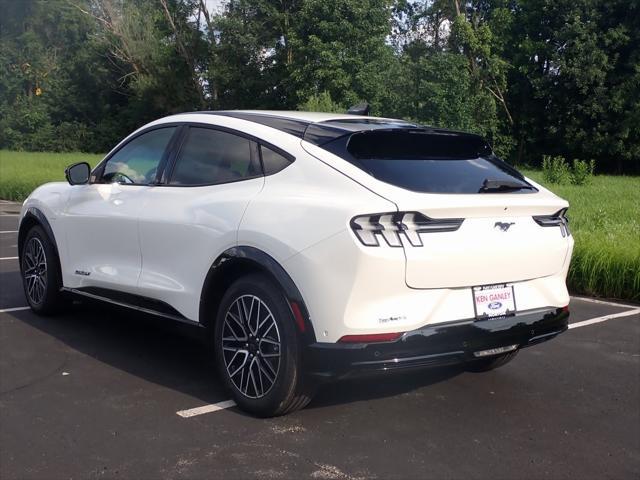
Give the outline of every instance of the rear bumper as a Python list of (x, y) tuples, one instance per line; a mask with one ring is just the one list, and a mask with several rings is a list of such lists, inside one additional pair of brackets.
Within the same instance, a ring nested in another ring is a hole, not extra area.
[(317, 378), (337, 378), (375, 372), (384, 372), (414, 368), (462, 363), (476, 359), (475, 352), (513, 345), (523, 348), (548, 340), (567, 330), (569, 311), (557, 308), (546, 308), (521, 312), (514, 316), (485, 320), (466, 320), (428, 326), (404, 333), (401, 338), (393, 342), (348, 344), (334, 343), (313, 343), (306, 348), (305, 363), (307, 372)]

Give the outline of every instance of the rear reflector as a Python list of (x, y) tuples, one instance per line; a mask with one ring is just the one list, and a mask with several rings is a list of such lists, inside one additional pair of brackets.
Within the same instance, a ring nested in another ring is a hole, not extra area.
[(396, 340), (400, 338), (403, 333), (389, 333), (375, 334), (353, 335), (347, 335), (342, 337), (337, 341), (340, 343), (368, 343), (387, 342), (391, 342)]
[(568, 305), (563, 307), (560, 309), (564, 312), (568, 313), (569, 311), (569, 307)]
[(297, 325), (300, 332), (304, 333), (306, 329), (305, 321), (299, 306), (297, 302), (293, 301), (290, 301), (290, 305)]

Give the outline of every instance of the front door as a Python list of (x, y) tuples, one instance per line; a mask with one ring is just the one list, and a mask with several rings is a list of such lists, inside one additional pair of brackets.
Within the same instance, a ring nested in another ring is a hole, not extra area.
[(158, 172), (167, 156), (168, 147), (178, 128), (171, 126), (147, 131), (133, 137), (108, 158), (97, 170), (97, 177), (92, 184), (73, 186), (62, 222), (66, 233), (67, 257), (63, 274), (65, 286), (70, 288), (97, 287), (119, 290), (137, 294), (136, 288), (141, 269), (141, 257), (138, 224), (143, 195), (156, 180)]

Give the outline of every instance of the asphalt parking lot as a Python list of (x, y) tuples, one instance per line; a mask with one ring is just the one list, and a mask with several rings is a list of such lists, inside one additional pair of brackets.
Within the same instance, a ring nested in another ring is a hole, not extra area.
[(255, 419), (232, 407), (215, 374), (213, 364), (197, 330), (94, 305), (76, 305), (68, 314), (42, 319), (25, 308), (17, 260), (17, 217), (9, 204), (0, 204), (0, 479), (117, 478), (313, 478), (317, 479), (396, 478), (549, 478), (640, 479), (640, 307), (573, 298), (570, 330), (553, 341), (522, 351), (515, 361), (496, 371), (480, 374), (450, 368), (424, 371), (391, 378), (345, 381), (324, 387), (306, 409), (278, 419)]

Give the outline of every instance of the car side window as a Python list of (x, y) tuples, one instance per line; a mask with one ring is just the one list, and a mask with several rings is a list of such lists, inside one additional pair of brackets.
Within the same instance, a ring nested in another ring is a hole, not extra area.
[(153, 130), (136, 137), (121, 148), (107, 161), (102, 176), (102, 183), (136, 184), (141, 185), (149, 184), (155, 180), (157, 171), (166, 149), (177, 127), (167, 127)]
[(292, 162), (281, 154), (263, 145), (260, 146), (264, 171), (266, 176), (280, 171), (290, 165)]
[(246, 138), (226, 132), (208, 128), (190, 127), (187, 137), (182, 147), (169, 182), (170, 185), (208, 185), (226, 183), (257, 176), (263, 174), (256, 160), (252, 158), (250, 141)]

